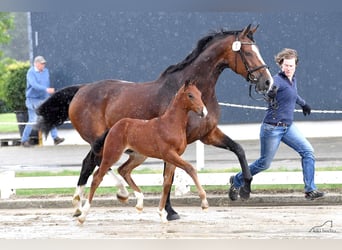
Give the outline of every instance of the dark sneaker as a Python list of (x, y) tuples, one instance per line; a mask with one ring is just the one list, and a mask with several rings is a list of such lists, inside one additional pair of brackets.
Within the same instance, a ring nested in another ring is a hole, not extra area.
[(65, 139), (63, 138), (56, 137), (54, 140), (54, 145), (57, 145), (63, 142)]
[(307, 192), (305, 194), (305, 198), (309, 200), (313, 200), (318, 199), (324, 197), (325, 194), (324, 193), (317, 190), (313, 190), (315, 191)]
[(30, 147), (34, 146), (30, 144), (29, 141), (24, 141), (26, 142), (21, 142), (21, 146), (26, 147)]
[(239, 192), (239, 188), (235, 187), (234, 184), (234, 176), (231, 176), (229, 182), (230, 182), (229, 195), (230, 200), (234, 201), (238, 199)]

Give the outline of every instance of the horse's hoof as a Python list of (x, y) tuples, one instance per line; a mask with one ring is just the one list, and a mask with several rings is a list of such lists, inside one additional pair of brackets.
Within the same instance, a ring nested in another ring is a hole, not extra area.
[(167, 217), (166, 217), (168, 221), (171, 221), (180, 219), (180, 215), (179, 217), (178, 213), (174, 212), (175, 213), (170, 212), (172, 213), (168, 212), (167, 215)]
[(167, 223), (168, 221), (167, 217), (167, 213), (165, 209), (161, 210), (158, 210), (158, 213), (161, 219), (162, 223)]
[(85, 218), (83, 217), (78, 217), (77, 219), (80, 224), (83, 224), (85, 222)]
[(141, 213), (143, 211), (143, 207), (137, 206), (135, 206), (136, 211), (139, 213)]
[(126, 196), (123, 196), (118, 194), (116, 195), (118, 200), (122, 203), (128, 203), (128, 198), (130, 197)]
[(244, 200), (248, 200), (250, 197), (250, 190), (245, 187), (241, 187), (239, 193), (241, 199)]
[(202, 202), (201, 206), (202, 210), (207, 210), (209, 208), (209, 204), (207, 200), (206, 200)]
[(73, 217), (79, 217), (82, 213), (80, 209), (76, 209), (73, 215)]
[(166, 206), (165, 209), (167, 213), (167, 220), (169, 221), (176, 220), (180, 219), (180, 217), (176, 211), (170, 206)]

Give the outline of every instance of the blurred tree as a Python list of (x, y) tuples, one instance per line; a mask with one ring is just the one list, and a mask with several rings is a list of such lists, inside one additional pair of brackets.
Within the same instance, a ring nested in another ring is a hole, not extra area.
[(6, 12), (0, 12), (0, 112), (5, 112), (7, 111), (6, 104), (4, 101), (4, 78), (6, 69), (6, 65), (7, 65), (12, 62), (12, 60), (4, 57), (2, 46), (9, 43), (11, 39), (10, 31), (14, 26), (14, 21), (13, 23), (14, 16), (13, 14)]
[[(0, 20), (1, 24), (3, 19), (8, 23), (7, 26), (0, 24), (2, 26), (7, 27), (6, 34), (5, 43), (1, 43), (1, 38), (0, 41), (0, 51), (2, 51), (4, 57), (9, 57), (13, 59), (21, 61), (25, 61), (29, 60), (29, 50), (28, 33), (27, 16), (27, 12), (14, 12), (12, 13), (0, 13)], [(3, 29), (0, 27), (0, 33), (3, 34)], [(1, 16), (6, 15), (3, 17)]]
[[(13, 21), (14, 17), (13, 14), (5, 12), (0, 12), (0, 44), (8, 44), (10, 41), (10, 35), (9, 31), (14, 27), (14, 23)], [(2, 52), (0, 49), (0, 56), (2, 56)]]

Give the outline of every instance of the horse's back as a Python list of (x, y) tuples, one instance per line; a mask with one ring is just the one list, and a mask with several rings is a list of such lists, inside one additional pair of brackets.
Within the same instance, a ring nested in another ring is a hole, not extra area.
[[(90, 143), (91, 143), (107, 129), (113, 126), (118, 121), (123, 118), (127, 117), (148, 119), (156, 116), (156, 111), (150, 111), (150, 107), (153, 107), (154, 100), (153, 96), (156, 91), (155, 83), (136, 83), (117, 80), (103, 80), (97, 82), (86, 84), (77, 92), (70, 104), (69, 113), (69, 117), (75, 128), (80, 134), (83, 139)], [(152, 97), (150, 98), (146, 98), (146, 94)]]

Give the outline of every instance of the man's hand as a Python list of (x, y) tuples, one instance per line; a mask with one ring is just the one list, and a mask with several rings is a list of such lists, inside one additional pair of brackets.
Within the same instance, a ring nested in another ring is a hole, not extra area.
[(304, 104), (306, 105), (302, 106), (302, 108), (304, 116), (312, 114), (311, 113), (311, 108), (308, 104)]
[(46, 89), (47, 93), (52, 94), (55, 92), (55, 88), (48, 88)]

